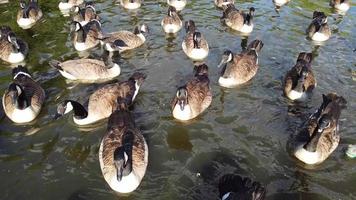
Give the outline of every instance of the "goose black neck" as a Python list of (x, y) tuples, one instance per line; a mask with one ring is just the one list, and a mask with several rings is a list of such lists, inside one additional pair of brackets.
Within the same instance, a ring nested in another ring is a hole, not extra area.
[(82, 43), (84, 43), (86, 39), (86, 36), (85, 32), (81, 26), (80, 29), (76, 32), (77, 34), (77, 42)]
[(88, 112), (87, 111), (80, 103), (75, 101), (70, 100), (67, 102), (70, 102), (73, 108), (74, 116), (75, 118), (79, 119), (83, 119), (87, 117), (88, 116)]
[(316, 152), (317, 146), (320, 139), (322, 135), (323, 131), (319, 132), (317, 127), (316, 129), (311, 137), (310, 137), (308, 142), (304, 145), (304, 149), (305, 149), (310, 152)]

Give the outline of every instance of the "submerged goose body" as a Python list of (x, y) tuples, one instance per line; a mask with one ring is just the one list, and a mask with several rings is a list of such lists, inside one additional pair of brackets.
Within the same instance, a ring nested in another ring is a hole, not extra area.
[(212, 101), (212, 93), (209, 84), (208, 71), (208, 67), (204, 64), (199, 64), (195, 67), (196, 69), (195, 76), (183, 86), (178, 88), (176, 95), (173, 100), (171, 104), (173, 117), (180, 120), (188, 120), (192, 119), (196, 117), (207, 109), (210, 105)]
[(118, 105), (116, 109), (110, 116), (106, 135), (102, 139), (99, 150), (99, 160), (102, 173), (105, 180), (114, 191), (121, 193), (128, 193), (134, 191), (140, 184), (145, 174), (148, 162), (148, 146), (143, 136), (140, 131), (135, 125), (133, 117), (127, 107), (127, 103), (122, 98), (118, 98)]
[(259, 68), (258, 63), (258, 54), (263, 46), (262, 41), (258, 40), (254, 40), (248, 45), (247, 49), (243, 51), (239, 54), (233, 54), (230, 50), (225, 51), (221, 61), (218, 66), (219, 68), (222, 66), (221, 74), (218, 82), (221, 86), (229, 88), (235, 87), (245, 83), (252, 79), (256, 74)]
[(94, 123), (105, 118), (109, 117), (116, 105), (117, 104), (116, 99), (120, 97), (126, 98), (133, 102), (137, 95), (140, 87), (143, 82), (145, 78), (144, 74), (136, 72), (126, 81), (118, 83), (109, 84), (104, 86), (100, 88), (90, 95), (87, 110), (84, 106), (77, 102), (72, 100), (66, 100), (58, 105), (57, 111), (56, 118), (68, 113), (73, 110), (74, 112), (73, 121), (78, 125), (86, 125)]
[(41, 10), (38, 5), (37, 0), (29, 0), (27, 4), (23, 1), (20, 2), (20, 8), (22, 8), (18, 11), (17, 18), (17, 22), (20, 27), (24, 29), (28, 29), (32, 27), (36, 22), (40, 20), (43, 15), (43, 14)]
[(314, 11), (313, 16), (313, 20), (311, 24), (309, 26), (307, 30), (308, 37), (313, 40), (319, 42), (323, 42), (329, 39), (331, 35), (331, 31), (329, 26), (327, 23), (327, 16), (322, 12)]
[(96, 20), (100, 20), (100, 17), (96, 14), (96, 10), (93, 4), (88, 2), (87, 2), (84, 7), (78, 6), (74, 6), (74, 13), (76, 13), (73, 17), (73, 21), (77, 21), (78, 22), (83, 26), (84, 26), (91, 21)]
[(16, 123), (25, 123), (33, 121), (39, 114), (45, 99), (45, 92), (39, 84), (33, 80), (31, 76), (25, 67), (19, 66), (13, 69), (13, 81), (5, 92), (2, 101), (4, 110), (8, 118), (12, 121)]
[(190, 59), (195, 60), (201, 60), (205, 59), (208, 55), (209, 51), (209, 47), (208, 43), (201, 33), (196, 31), (196, 29), (194, 21), (190, 20), (185, 23), (186, 35), (182, 43), (182, 47), (183, 51)]
[(170, 6), (168, 9), (168, 13), (167, 14), (163, 19), (161, 23), (161, 25), (165, 33), (177, 33), (180, 29), (181, 31), (182, 26), (182, 22), (179, 16), (174, 7)]
[(26, 42), (16, 36), (14, 32), (12, 31), (10, 27), (6, 26), (1, 26), (0, 29), (0, 58), (4, 61), (8, 62), (9, 63), (18, 63), (23, 61), (28, 53), (28, 46)]
[(223, 8), (223, 6), (227, 6), (229, 4), (234, 4), (235, 2), (235, 0), (214, 0), (215, 5), (219, 8)]
[(120, 0), (120, 2), (121, 6), (122, 6), (126, 9), (139, 9), (137, 8), (141, 7), (142, 2), (140, 1), (142, 0)]
[(339, 125), (339, 120), (342, 108), (346, 106), (346, 101), (344, 98), (333, 93), (327, 95), (323, 95), (323, 100), (322, 104), (316, 112), (310, 116), (308, 120), (306, 121), (305, 126), (301, 131), (294, 134), (290, 137), (288, 145), (291, 150), (293, 155), (299, 160), (306, 164), (312, 165), (321, 163), (329, 157), (332, 152), (336, 149), (338, 145), (340, 140)]
[(344, 12), (348, 11), (350, 8), (350, 1), (348, 0), (331, 0), (330, 2), (330, 6), (334, 8), (339, 11)]
[(49, 63), (52, 67), (56, 68), (64, 77), (70, 80), (88, 81), (103, 80), (107, 80), (119, 76), (121, 71), (120, 67), (117, 63), (113, 63), (109, 58), (104, 61), (93, 59), (88, 59), (84, 58), (84, 59), (69, 60), (62, 62), (57, 61), (53, 60)]
[(227, 174), (223, 176), (219, 179), (218, 189), (219, 187), (219, 198), (222, 200), (264, 200), (266, 195), (266, 191), (265, 187), (258, 182), (253, 181), (249, 178), (242, 178), (241, 176), (233, 174)]
[(253, 20), (255, 9), (252, 7), (250, 8), (248, 13), (246, 13), (235, 8), (236, 7), (232, 4), (227, 4), (229, 5), (224, 6), (223, 16), (221, 18), (224, 23), (229, 27), (233, 29), (242, 33), (246, 33), (247, 34), (252, 32), (254, 27)]
[(311, 65), (312, 57), (312, 53), (307, 53), (303, 52), (299, 54), (296, 65), (289, 71), (287, 73), (284, 80), (284, 93), (289, 99), (294, 100), (300, 100), (306, 98), (308, 94), (312, 92), (312, 91), (316, 86), (316, 80), (312, 71)]
[(175, 7), (177, 11), (180, 11), (184, 9), (187, 3), (187, 0), (167, 0), (167, 4), (170, 6), (171, 6)]
[(62, 11), (68, 11), (74, 7), (74, 6), (78, 6), (82, 4), (83, 2), (84, 4), (84, 0), (62, 0), (58, 5), (59, 9)]
[(73, 42), (74, 46), (77, 51), (84, 51), (93, 48), (99, 44), (100, 42), (98, 38), (102, 38), (101, 26), (100, 22), (96, 20), (94, 20), (89, 22), (84, 26), (83, 26), (78, 22), (74, 21), (71, 28), (73, 35)]
[(116, 51), (123, 52), (125, 51), (134, 49), (139, 47), (145, 43), (146, 39), (145, 35), (149, 32), (147, 25), (143, 25), (134, 29), (134, 32), (126, 31), (120, 31), (111, 33), (105, 36), (104, 36), (102, 40), (104, 44), (104, 48), (109, 51)]

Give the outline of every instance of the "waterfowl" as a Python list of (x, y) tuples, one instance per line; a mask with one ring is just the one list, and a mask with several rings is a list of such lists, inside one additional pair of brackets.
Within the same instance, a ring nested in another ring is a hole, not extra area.
[(289, 99), (293, 100), (304, 99), (307, 95), (309, 93), (316, 87), (316, 80), (312, 71), (311, 65), (312, 57), (312, 53), (307, 53), (303, 52), (299, 54), (296, 65), (290, 70), (287, 73), (284, 80), (284, 93)]
[(78, 22), (83, 26), (84, 26), (89, 22), (93, 20), (100, 20), (100, 17), (96, 14), (96, 10), (92, 2), (87, 2), (84, 7), (78, 6), (74, 6), (74, 13), (76, 13), (73, 17), (73, 21), (77, 21)]
[(280, 7), (290, 2), (290, 0), (273, 0), (273, 4), (274, 3), (276, 7)]
[(90, 95), (87, 109), (82, 105), (78, 102), (71, 100), (66, 100), (59, 104), (57, 108), (57, 113), (55, 117), (58, 118), (63, 115), (68, 113), (73, 110), (74, 112), (73, 121), (78, 125), (86, 125), (94, 123), (102, 119), (104, 119), (110, 116), (117, 103), (116, 101), (118, 97), (128, 98), (132, 103), (137, 95), (140, 87), (145, 79), (145, 75), (141, 73), (136, 72), (126, 81), (118, 83), (109, 84), (104, 86), (100, 88)]
[(340, 141), (339, 124), (338, 124), (341, 112), (342, 109), (346, 106), (347, 102), (343, 97), (338, 95), (334, 93), (330, 93), (327, 95), (323, 95), (323, 101), (321, 105), (317, 111), (309, 117), (309, 118), (305, 123), (305, 127), (301, 131), (294, 134), (290, 137), (288, 145), (291, 149), (294, 156), (299, 160), (306, 164), (312, 165), (321, 163), (329, 157), (332, 152), (336, 149)]
[(139, 9), (137, 8), (141, 7), (142, 2), (140, 1), (142, 0), (120, 0), (120, 2), (121, 6), (122, 6), (126, 9)]
[(245, 177), (246, 178), (242, 178), (241, 176), (233, 174), (227, 174), (223, 176), (219, 179), (218, 189), (219, 187), (219, 198), (222, 200), (261, 200), (265, 199), (266, 194), (266, 190), (265, 187), (258, 182), (253, 181), (249, 178)]
[(140, 131), (136, 126), (133, 117), (128, 109), (128, 102), (119, 97), (116, 110), (111, 114), (108, 123), (107, 133), (102, 139), (99, 150), (99, 159), (101, 170), (105, 180), (114, 191), (121, 193), (128, 193), (134, 191), (140, 184), (145, 174), (148, 162), (148, 146), (143, 136)]
[(350, 4), (349, 0), (330, 0), (330, 6), (336, 9), (337, 10), (344, 12), (345, 12), (350, 8)]
[(97, 20), (93, 20), (89, 22), (84, 26), (82, 26), (79, 22), (73, 21), (71, 25), (71, 31), (73, 35), (73, 42), (74, 46), (77, 51), (84, 51), (92, 48), (98, 45), (100, 42), (99, 38), (103, 37), (102, 36), (101, 27), (101, 23)]
[(20, 27), (24, 29), (27, 29), (32, 27), (43, 15), (42, 11), (41, 10), (38, 5), (37, 0), (29, 0), (27, 4), (23, 1), (24, 0), (20, 1), (20, 8), (22, 8), (18, 11), (17, 18), (17, 22)]
[(84, 4), (84, 0), (61, 0), (61, 1), (58, 6), (60, 10), (64, 11), (68, 11), (74, 7), (74, 6), (78, 6), (82, 4), (83, 2)]
[(219, 8), (223, 8), (223, 6), (225, 6), (229, 4), (234, 4), (235, 2), (235, 0), (214, 0), (215, 5)]
[(111, 33), (103, 37), (102, 40), (104, 44), (105, 49), (108, 51), (119, 51), (120, 53), (129, 50), (134, 49), (143, 45), (146, 40), (146, 36), (144, 35), (148, 34), (149, 30), (147, 26), (144, 24), (136, 27), (133, 32), (127, 31), (120, 31)]
[(197, 64), (195, 67), (195, 76), (189, 81), (185, 85), (178, 88), (175, 96), (171, 103), (173, 117), (180, 120), (188, 120), (192, 119), (196, 117), (207, 109), (210, 105), (212, 101), (212, 93), (209, 85), (208, 70), (208, 66), (204, 64)]
[(221, 18), (224, 23), (229, 27), (233, 29), (242, 33), (251, 33), (253, 30), (254, 25), (253, 23), (253, 19), (255, 10), (252, 6), (249, 10), (249, 13), (246, 13), (235, 8), (236, 7), (232, 4), (227, 4), (229, 5), (223, 6), (223, 15)]
[(264, 44), (261, 40), (254, 40), (248, 45), (247, 49), (243, 51), (239, 54), (234, 54), (229, 50), (225, 51), (222, 57), (222, 59), (218, 67), (219, 68), (223, 65), (220, 76), (219, 80), (219, 84), (224, 87), (231, 88), (245, 83), (253, 78), (256, 74), (259, 68), (258, 63), (258, 55)]
[(13, 81), (5, 92), (2, 99), (3, 106), (5, 113), (10, 120), (16, 123), (25, 123), (33, 121), (37, 117), (40, 112), (45, 99), (45, 92), (42, 88), (39, 83), (35, 82), (25, 67), (20, 65), (13, 69)]
[(313, 16), (313, 20), (311, 24), (309, 26), (307, 30), (308, 37), (313, 40), (318, 42), (322, 42), (327, 40), (329, 39), (331, 35), (331, 31), (327, 23), (327, 16), (322, 12), (314, 11)]
[(209, 51), (209, 47), (208, 43), (201, 33), (196, 31), (196, 29), (194, 21), (190, 20), (185, 22), (186, 35), (182, 43), (182, 48), (184, 52), (187, 56), (193, 60), (202, 60), (208, 56)]
[(49, 64), (53, 67), (57, 69), (64, 77), (70, 80), (88, 81), (103, 80), (107, 80), (119, 76), (121, 71), (120, 67), (118, 63), (114, 63), (110, 56), (106, 56), (108, 57), (104, 57), (104, 61), (99, 60), (95, 59), (89, 59), (85, 58), (81, 59), (69, 60), (62, 62), (55, 60), (50, 61)]
[(14, 32), (12, 31), (10, 27), (6, 26), (1, 26), (0, 29), (0, 58), (5, 61), (9, 63), (17, 63), (22, 62), (25, 58), (28, 52), (28, 46), (26, 42), (16, 36)]
[(167, 14), (163, 19), (161, 23), (161, 27), (162, 26), (165, 33), (177, 33), (182, 27), (182, 22), (175, 8), (171, 6), (168, 8), (168, 12)]
[(187, 0), (167, 0), (167, 4), (170, 6), (171, 6), (175, 7), (177, 11), (179, 11), (183, 10), (187, 3)]

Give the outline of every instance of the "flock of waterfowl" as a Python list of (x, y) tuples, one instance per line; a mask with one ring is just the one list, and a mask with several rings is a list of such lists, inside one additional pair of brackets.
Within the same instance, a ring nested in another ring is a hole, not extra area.
[[(126, 81), (108, 84), (98, 89), (89, 96), (87, 108), (75, 100), (66, 100), (60, 103), (57, 108), (56, 118), (73, 111), (73, 120), (78, 125), (88, 125), (109, 117), (107, 125), (107, 132), (100, 145), (99, 154), (100, 166), (105, 179), (112, 189), (120, 193), (128, 193), (134, 191), (139, 185), (145, 174), (148, 162), (148, 146), (140, 130), (136, 127), (134, 119), (128, 107), (133, 104), (138, 92), (146, 77), (144, 73), (134, 72), (130, 78)], [(71, 32), (73, 36), (73, 47), (78, 51), (86, 51), (100, 44), (107, 51), (101, 60), (84, 58), (80, 59), (62, 61), (52, 60), (48, 64), (58, 70), (61, 75), (67, 79), (83, 82), (93, 82), (112, 79), (120, 75), (121, 70), (119, 64), (114, 62), (112, 58), (113, 51), (122, 52), (140, 47), (146, 40), (149, 29), (145, 24), (136, 27), (132, 31), (121, 31), (106, 33), (102, 30), (100, 20), (93, 3), (80, 0), (62, 0), (59, 4), (59, 8), (64, 12), (72, 12)], [(182, 50), (188, 57), (194, 61), (194, 77), (184, 85), (178, 88), (171, 104), (173, 117), (179, 120), (190, 120), (197, 117), (209, 107), (212, 101), (212, 92), (209, 85), (208, 66), (202, 61), (208, 56), (209, 50), (208, 42), (198, 30), (194, 21), (190, 20), (183, 23), (179, 13), (187, 4), (187, 0), (168, 0), (168, 11), (161, 21), (162, 29), (168, 34), (178, 33), (184, 25), (187, 34), (182, 42)], [(333, 92), (323, 96), (323, 101), (320, 107), (309, 118), (300, 132), (291, 136), (288, 145), (296, 158), (307, 164), (320, 164), (337, 148), (340, 138), (338, 122), (342, 108), (346, 106), (346, 100)], [(45, 91), (32, 77), (26, 67), (20, 65), (13, 69), (13, 80), (3, 95), (2, 104), (7, 117), (15, 123), (26, 123), (32, 121), (38, 116), (45, 101)], [(237, 54), (228, 50), (224, 51), (219, 67), (221, 72), (218, 82), (222, 87), (232, 88), (250, 81), (258, 71), (258, 57), (264, 45), (261, 40), (256, 39), (249, 44), (246, 49)], [(283, 92), (288, 99), (295, 101), (302, 101), (308, 97), (316, 86), (316, 80), (311, 65), (313, 58), (311, 53), (301, 52), (298, 57), (295, 65), (285, 75)], [(223, 200), (232, 199), (263, 199), (266, 193), (265, 188), (258, 183), (247, 178), (243, 179), (237, 175), (227, 175), (222, 177), (219, 184), (220, 196)], [(245, 11), (240, 10), (234, 4), (234, 0), (214, 0), (215, 5), (222, 10), (222, 22), (230, 28), (245, 34), (251, 33), (254, 27), (253, 18), (256, 10), (252, 7)], [(20, 38), (7, 26), (2, 26), (0, 30), (0, 58), (4, 61), (10, 63), (21, 63), (29, 52), (28, 44)], [(29, 0), (28, 2), (20, 1), (20, 8), (17, 15), (17, 22), (20, 27), (27, 29), (35, 25), (41, 18), (43, 14), (37, 0)], [(327, 22), (327, 16), (322, 12), (314, 11), (311, 22), (306, 32), (307, 36), (312, 40), (323, 42), (330, 38), (331, 32)], [(336, 9), (345, 12), (350, 8), (349, 0), (331, 0), (330, 5)], [(138, 9), (141, 5), (141, 0), (121, 0), (120, 4), (127, 9)], [(279, 7), (289, 2), (289, 0), (272, 0)]]

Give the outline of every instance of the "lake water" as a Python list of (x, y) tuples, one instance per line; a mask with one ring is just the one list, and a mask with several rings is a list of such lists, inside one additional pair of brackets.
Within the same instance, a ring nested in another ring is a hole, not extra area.
[[(235, 173), (255, 179), (266, 185), (268, 192), (267, 199), (339, 200), (356, 199), (356, 160), (346, 158), (345, 149), (348, 144), (356, 144), (356, 77), (352, 75), (356, 70), (356, 7), (352, 7), (345, 16), (339, 16), (330, 9), (327, 0), (294, 0), (277, 13), (270, 0), (235, 1), (238, 7), (246, 9), (252, 6), (256, 7), (255, 29), (248, 39), (249, 42), (256, 38), (261, 39), (265, 44), (260, 54), (260, 68), (255, 78), (246, 85), (233, 89), (223, 89), (217, 83), (219, 72), (217, 65), (225, 48), (239, 53), (247, 41), (220, 23), (221, 11), (215, 8), (212, 0), (191, 1), (182, 12), (184, 20), (194, 19), (198, 28), (206, 37), (211, 48), (207, 60), (213, 94), (213, 104), (198, 118), (187, 123), (182, 123), (173, 119), (169, 104), (175, 93), (176, 87), (182, 85), (191, 75), (193, 70), (192, 63), (181, 50), (181, 43), (184, 36), (183, 30), (174, 38), (166, 38), (159, 24), (167, 9), (165, 1), (146, 0), (139, 10), (132, 12), (126, 11), (112, 1), (96, 1), (96, 7), (102, 19), (104, 31), (132, 30), (136, 24), (147, 23), (151, 31), (147, 41), (141, 48), (123, 54), (120, 62), (123, 71), (118, 80), (125, 80), (135, 71), (141, 71), (148, 75), (132, 109), (138, 125), (147, 140), (149, 148), (149, 162), (147, 172), (139, 188), (129, 195), (119, 197), (106, 183), (99, 168), (98, 153), (100, 141), (106, 130), (106, 121), (87, 128), (79, 128), (72, 122), (72, 114), (57, 120), (52, 120), (57, 104), (66, 99), (73, 99), (84, 103), (92, 92), (103, 84), (77, 84), (68, 82), (55, 70), (47, 64), (52, 59), (65, 60), (86, 56), (75, 51), (70, 40), (69, 31), (69, 18), (63, 17), (58, 8), (57, 1), (39, 1), (44, 14), (42, 21), (29, 30), (22, 30), (16, 25), (17, 0), (0, 6), (0, 24), (9, 26), (30, 45), (30, 53), (26, 60), (27, 66), (46, 91), (47, 95), (44, 108), (38, 118), (30, 125), (14, 125), (0, 110), (0, 186), (1, 190), (0, 199), (91, 199), (218, 199), (217, 183), (219, 177), (226, 173)], [(348, 107), (342, 113), (340, 121), (341, 142), (333, 154), (322, 164), (310, 170), (286, 153), (286, 143), (289, 135), (297, 131), (302, 123), (321, 103), (321, 94), (335, 91), (348, 101)], [(295, 63), (297, 55), (302, 51), (314, 52), (315, 59), (312, 64), (318, 83), (311, 100), (301, 104), (293, 104), (282, 97), (282, 77)], [(317, 8), (328, 15), (333, 34), (331, 39), (319, 48), (306, 38), (305, 31), (311, 20), (312, 13)], [(11, 67), (5, 63), (0, 64), (0, 90), (1, 96), (11, 80)], [(97, 57), (102, 53), (99, 47), (89, 52), (90, 56)]]

